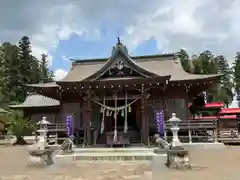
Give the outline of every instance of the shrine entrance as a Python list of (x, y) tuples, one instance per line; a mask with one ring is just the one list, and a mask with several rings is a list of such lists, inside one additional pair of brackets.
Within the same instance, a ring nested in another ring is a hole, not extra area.
[[(117, 122), (116, 120), (117, 131), (120, 132), (126, 130), (124, 131), (140, 131), (140, 126), (139, 128), (137, 124), (136, 113), (136, 103), (133, 104), (127, 108), (127, 112), (124, 111), (126, 110), (123, 110), (117, 114)], [(104, 125), (105, 132), (112, 132), (114, 131), (115, 123), (114, 117), (114, 113), (111, 113), (110, 115), (109, 111), (106, 115)], [(117, 106), (123, 106), (125, 105), (125, 101), (123, 100), (118, 100), (117, 104), (119, 105)], [(110, 106), (114, 106), (114, 101), (112, 100), (113, 101), (108, 100), (106, 104)], [(126, 123), (125, 125), (125, 120), (127, 121), (127, 125)], [(127, 113), (126, 115), (127, 117), (125, 117), (125, 113)], [(126, 125), (128, 126), (126, 127), (125, 127)], [(126, 119), (124, 118), (128, 118)], [(125, 129), (127, 128), (127, 130)]]
[(133, 143), (141, 143), (141, 123), (137, 122), (139, 117), (137, 116), (138, 102), (143, 95), (138, 95), (134, 97), (127, 99), (127, 92), (125, 98), (120, 98), (115, 96), (111, 99), (105, 99), (101, 102), (93, 100), (100, 106), (100, 115), (101, 119), (100, 128), (100, 133), (96, 144), (106, 144), (110, 146), (117, 145), (123, 146), (127, 146)]

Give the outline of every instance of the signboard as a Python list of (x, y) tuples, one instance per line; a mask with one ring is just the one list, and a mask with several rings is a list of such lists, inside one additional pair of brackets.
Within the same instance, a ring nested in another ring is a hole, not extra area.
[(73, 124), (73, 119), (72, 115), (68, 115), (65, 119), (66, 126), (67, 128), (67, 132), (68, 136), (74, 135), (73, 134), (73, 126), (72, 122)]
[(157, 133), (158, 133), (160, 137), (164, 137), (164, 111), (162, 110), (156, 110), (155, 113), (155, 118), (157, 129)]

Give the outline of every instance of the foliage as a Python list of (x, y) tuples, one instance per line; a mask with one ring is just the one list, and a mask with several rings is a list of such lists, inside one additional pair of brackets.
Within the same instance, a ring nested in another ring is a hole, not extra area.
[(239, 99), (240, 95), (240, 52), (237, 52), (235, 57), (235, 61), (234, 59), (232, 70), (233, 70), (233, 78), (234, 86), (234, 90), (237, 95), (238, 105), (239, 108), (240, 106), (240, 97)]
[(232, 90), (234, 86), (233, 85), (232, 80), (231, 82), (232, 76), (232, 69), (230, 68), (226, 58), (222, 55), (215, 57), (215, 59), (217, 66), (218, 73), (222, 75), (220, 78), (220, 81), (218, 85), (219, 85), (217, 93), (218, 99), (219, 101), (224, 102), (227, 106), (232, 102), (233, 98), (233, 94)]
[[(219, 101), (223, 102), (227, 107), (232, 102), (234, 94), (233, 95), (232, 88), (234, 87), (234, 83), (232, 82), (232, 76), (233, 72), (228, 63), (227, 58), (222, 55), (216, 56), (213, 55), (210, 51), (206, 51), (202, 52), (199, 56), (194, 54), (191, 58), (187, 58), (190, 56), (186, 53), (186, 51), (181, 50), (179, 54), (183, 68), (186, 70), (184, 71), (190, 72), (194, 74), (214, 74), (218, 73), (222, 75), (217, 85), (206, 91), (207, 97), (208, 102)], [(240, 87), (240, 81), (239, 77), (235, 77), (234, 82), (238, 82), (238, 86)], [(238, 66), (240, 66), (240, 54), (237, 55), (239, 55), (239, 59)], [(192, 67), (188, 65), (192, 63)], [(237, 71), (234, 73), (237, 74)]]
[(47, 66), (47, 62), (48, 64), (46, 57), (47, 59), (47, 55), (43, 54), (40, 56), (42, 56), (40, 66), (40, 70), (41, 74), (40, 72), (41, 76), (40, 77), (43, 83), (44, 81), (44, 83), (47, 82), (52, 81), (54, 76), (52, 71), (49, 70)]
[(8, 42), (3, 42), (0, 46), (0, 107), (6, 109), (8, 108), (8, 104), (12, 104), (12, 102), (20, 102), (20, 103), (24, 101), (29, 90), (25, 85), (27, 84), (31, 84), (43, 82), (48, 82), (53, 81), (53, 73), (48, 69), (46, 55), (42, 62), (32, 55), (31, 50), (31, 43), (29, 37), (23, 36), (19, 42), (18, 45), (14, 45)]
[(187, 72), (191, 72), (191, 66), (190, 62), (191, 64), (189, 57), (189, 56), (185, 50), (184, 49), (180, 49), (180, 51), (181, 52), (177, 53), (177, 57), (178, 56), (180, 60), (184, 70)]
[(7, 129), (9, 135), (10, 134), (16, 136), (16, 142), (13, 144), (18, 144), (23, 145), (21, 144), (26, 144), (23, 137), (24, 137), (24, 132), (28, 131), (32, 131), (34, 129), (34, 125), (29, 121), (25, 118), (23, 112), (19, 111), (13, 111), (9, 113), (8, 113), (6, 118), (5, 119), (6, 122), (5, 123), (9, 125)]

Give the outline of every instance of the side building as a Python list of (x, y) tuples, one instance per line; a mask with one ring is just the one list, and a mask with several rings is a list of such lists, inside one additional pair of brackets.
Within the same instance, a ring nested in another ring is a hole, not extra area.
[(34, 93), (30, 93), (32, 94), (29, 94), (23, 103), (16, 105), (10, 105), (9, 107), (12, 109), (18, 110), (22, 110), (24, 114), (24, 116), (30, 120), (35, 124), (41, 120), (43, 116), (47, 117), (48, 121), (54, 124), (57, 123), (57, 119), (59, 119), (60, 104), (59, 100), (51, 99), (53, 98), (46, 97), (42, 95)]
[(60, 100), (58, 122), (64, 122), (64, 118), (69, 114), (73, 114), (74, 118), (73, 126), (76, 134), (83, 128), (86, 132), (86, 140), (87, 144), (108, 143), (109, 138), (126, 133), (130, 138), (131, 142), (140, 141), (147, 145), (149, 134), (156, 130), (156, 112), (162, 111), (164, 120), (170, 118), (174, 111), (181, 120), (187, 120), (189, 116), (188, 113), (188, 103), (192, 101), (198, 94), (216, 84), (219, 77), (217, 74), (209, 75), (204, 75), (190, 74), (184, 71), (180, 61), (174, 54), (170, 54), (143, 56), (137, 56), (133, 57), (129, 55), (127, 49), (122, 43), (119, 42), (113, 47), (110, 58), (100, 59), (76, 60), (72, 63), (72, 67), (65, 78), (57, 82), (41, 84), (28, 84), (39, 94), (55, 99)]

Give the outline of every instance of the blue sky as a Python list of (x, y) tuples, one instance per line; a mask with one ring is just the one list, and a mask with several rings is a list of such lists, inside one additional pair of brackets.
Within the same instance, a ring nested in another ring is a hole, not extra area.
[(22, 36), (26, 35), (31, 38), (33, 54), (40, 59), (41, 53), (47, 53), (50, 67), (54, 72), (56, 80), (63, 78), (69, 69), (71, 64), (66, 58), (88, 58), (109, 57), (112, 46), (115, 45), (117, 37), (120, 36), (123, 42), (128, 48), (131, 55), (138, 55), (155, 54), (163, 52), (177, 52), (181, 48), (185, 48), (190, 55), (199, 53), (205, 50), (209, 50), (215, 54), (223, 54), (228, 57), (229, 62), (231, 63), (236, 52), (240, 52), (240, 25), (239, 21), (240, 13), (240, 1), (212, 0), (186, 0), (182, 1), (178, 0), (153, 0), (149, 1), (141, 0), (117, 0), (119, 1), (107, 0), (96, 1), (88, 0), (40, 0), (23, 1), (9, 0), (0, 2), (0, 42), (9, 41), (15, 44)]
[[(54, 71), (58, 69), (62, 69), (66, 71), (68, 71), (71, 65), (71, 61), (67, 59), (74, 58), (80, 59), (99, 58), (104, 58), (109, 57), (113, 46), (116, 44), (118, 35), (117, 34), (117, 33), (112, 34), (112, 36), (109, 32), (109, 34), (104, 34), (104, 37), (94, 41), (88, 41), (82, 38), (77, 35), (73, 35), (67, 40), (63, 40), (59, 41), (59, 43), (54, 53), (53, 54), (52, 67), (51, 67)], [(158, 50), (156, 45), (156, 41), (152, 38), (153, 39), (143, 41), (142, 43), (137, 46), (134, 50), (130, 51), (131, 56), (132, 55), (146, 55), (157, 54), (161, 53), (161, 50)]]

